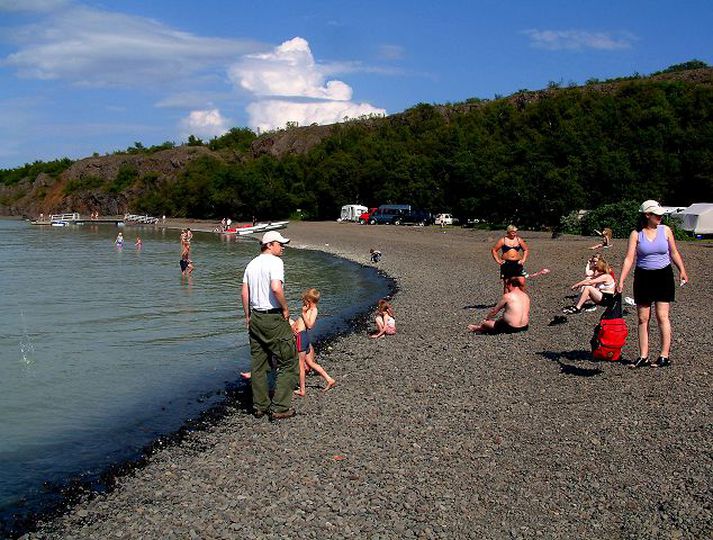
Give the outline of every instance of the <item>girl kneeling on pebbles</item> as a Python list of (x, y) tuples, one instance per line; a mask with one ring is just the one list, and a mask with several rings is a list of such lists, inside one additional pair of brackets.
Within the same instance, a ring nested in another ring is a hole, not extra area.
[[(648, 365), (655, 367), (668, 366), (671, 341), (671, 329), (669, 317), (670, 302), (675, 301), (675, 286), (671, 260), (679, 270), (681, 286), (689, 281), (682, 258), (677, 248), (672, 232), (668, 226), (660, 224), (665, 211), (655, 199), (643, 202), (639, 210), (640, 214), (636, 230), (632, 231), (629, 237), (627, 251), (623, 265), (617, 291), (622, 292), (625, 281), (636, 260), (636, 266), (634, 276), (634, 299), (637, 307), (638, 323), (639, 359), (631, 366), (636, 368)], [(649, 352), (649, 324), (652, 304), (655, 304), (655, 311), (661, 337), (661, 352), (657, 360), (652, 363), (648, 360)]]
[(392, 335), (396, 334), (396, 326), (393, 308), (385, 299), (379, 300), (375, 320), (377, 327), (377, 332), (369, 336), (375, 339), (387, 335)]

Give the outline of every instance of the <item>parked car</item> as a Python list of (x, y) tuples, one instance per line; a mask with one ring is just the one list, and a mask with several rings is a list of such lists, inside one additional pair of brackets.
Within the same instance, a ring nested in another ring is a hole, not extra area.
[(369, 223), (370, 217), (379, 209), (375, 207), (372, 208), (369, 208), (367, 211), (362, 213), (359, 217), (358, 222), (361, 224), (365, 224)]
[(392, 207), (380, 207), (377, 211), (370, 216), (368, 223), (371, 224), (393, 224), (407, 212), (405, 209), (403, 209)]
[(455, 224), (459, 221), (450, 214), (446, 213), (442, 213), (437, 215), (434, 221), (435, 225), (451, 225)]
[(411, 212), (405, 213), (397, 218), (394, 223), (398, 225), (399, 224), (407, 225), (408, 224), (414, 224), (424, 226), (433, 224), (434, 220), (432, 213), (421, 210), (412, 210)]

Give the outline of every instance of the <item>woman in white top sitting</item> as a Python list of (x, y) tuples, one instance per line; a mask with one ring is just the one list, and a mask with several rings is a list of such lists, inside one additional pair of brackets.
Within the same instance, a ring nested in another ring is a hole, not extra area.
[(572, 290), (576, 290), (581, 287), (581, 294), (576, 304), (571, 307), (564, 308), (563, 312), (567, 314), (575, 314), (580, 312), (583, 306), (588, 300), (597, 305), (610, 306), (616, 290), (616, 284), (612, 269), (608, 263), (603, 258), (599, 258), (596, 262), (594, 268), (594, 276), (583, 279), (572, 286)]

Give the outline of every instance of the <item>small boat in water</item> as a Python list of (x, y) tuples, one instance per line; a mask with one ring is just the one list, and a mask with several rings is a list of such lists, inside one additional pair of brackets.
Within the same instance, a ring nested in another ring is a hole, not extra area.
[(56, 227), (64, 227), (68, 225), (68, 223), (63, 221), (52, 221), (51, 224), (51, 226)]

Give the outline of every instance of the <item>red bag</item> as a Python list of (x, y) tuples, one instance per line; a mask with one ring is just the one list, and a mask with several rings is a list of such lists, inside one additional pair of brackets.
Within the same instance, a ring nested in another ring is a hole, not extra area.
[(622, 349), (625, 344), (628, 333), (626, 322), (623, 318), (616, 318), (612, 319), (602, 319), (595, 328), (593, 337), (591, 341), (592, 350), (592, 354), (595, 359), (617, 361), (621, 359), (621, 353)]

